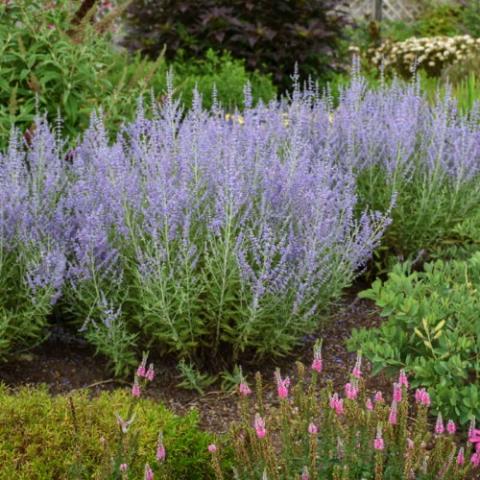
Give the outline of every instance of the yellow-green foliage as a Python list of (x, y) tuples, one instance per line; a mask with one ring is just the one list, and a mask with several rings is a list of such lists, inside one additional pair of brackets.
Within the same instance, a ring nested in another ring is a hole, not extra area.
[[(126, 416), (131, 394), (126, 390), (119, 390), (90, 398), (87, 392), (79, 392), (66, 396), (51, 396), (45, 388), (37, 389), (23, 388), (13, 393), (0, 384), (0, 480), (33, 480), (112, 479), (116, 477), (108, 473), (119, 433), (114, 413)], [(129, 479), (143, 478), (144, 463), (149, 462), (155, 473), (155, 478), (174, 479), (210, 479), (211, 475), (207, 446), (211, 439), (209, 434), (200, 431), (197, 424), (198, 415), (193, 411), (184, 417), (176, 416), (160, 404), (147, 400), (140, 400), (137, 406), (137, 414), (127, 437), (135, 437), (138, 432), (138, 453), (129, 466)], [(165, 464), (161, 466), (155, 460), (156, 444), (159, 430), (163, 431), (167, 456)], [(73, 415), (70, 399), (74, 407)]]

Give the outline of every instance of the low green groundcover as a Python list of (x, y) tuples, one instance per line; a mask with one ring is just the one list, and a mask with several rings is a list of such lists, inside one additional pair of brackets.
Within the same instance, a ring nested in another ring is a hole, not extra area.
[[(116, 456), (120, 431), (114, 413), (127, 419), (131, 396), (127, 390), (119, 390), (90, 398), (88, 392), (80, 391), (64, 396), (51, 396), (46, 388), (34, 389), (25, 387), (14, 393), (0, 384), (0, 480), (109, 479), (121, 478), (120, 472), (112, 474), (112, 458)], [(127, 440), (132, 443), (129, 450), (136, 453), (133, 458), (128, 459), (129, 478), (143, 478), (145, 463), (150, 463), (156, 478), (195, 479), (209, 479), (213, 477), (207, 446), (211, 440), (211, 435), (200, 431), (198, 424), (198, 414), (193, 411), (183, 417), (176, 416), (160, 404), (139, 398), (136, 408), (136, 413)], [(163, 431), (163, 439), (167, 453), (165, 460), (161, 465), (155, 458), (159, 431)]]

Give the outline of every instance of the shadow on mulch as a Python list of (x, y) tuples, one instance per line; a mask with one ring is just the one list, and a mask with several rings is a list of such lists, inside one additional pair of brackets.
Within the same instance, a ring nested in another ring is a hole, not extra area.
[[(45, 343), (28, 353), (0, 366), (0, 382), (14, 388), (24, 385), (33, 385), (46, 384), (52, 394), (65, 394), (77, 389), (88, 388), (93, 394), (118, 388), (125, 388), (129, 386), (128, 382), (113, 379), (107, 370), (105, 358), (94, 355), (94, 351), (91, 347), (73, 342), (68, 344), (53, 336)], [(312, 359), (312, 347), (317, 337), (323, 338), (323, 350), (324, 370), (321, 375), (322, 382), (331, 380), (337, 389), (343, 388), (355, 361), (355, 354), (347, 351), (345, 344), (353, 328), (377, 326), (381, 320), (372, 302), (360, 299), (352, 292), (338, 305), (327, 326), (316, 335), (308, 336), (302, 348), (297, 349), (291, 357), (275, 361), (265, 362), (254, 369), (247, 367), (243, 370), (252, 384), (255, 370), (260, 370), (264, 378), (265, 384), (266, 403), (276, 403), (273, 381), (273, 373), (276, 367), (281, 368), (282, 373), (294, 376), (295, 360), (299, 360), (309, 366)], [(164, 359), (155, 362), (156, 377), (149, 389), (149, 397), (164, 403), (179, 415), (195, 407), (200, 413), (201, 428), (217, 433), (224, 433), (231, 421), (237, 418), (237, 395), (223, 392), (214, 386), (206, 391), (204, 395), (178, 388), (178, 373), (174, 359)], [(365, 364), (362, 369), (367, 379), (367, 388), (373, 391), (379, 389), (388, 394), (390, 382), (382, 375), (368, 378), (369, 368)]]

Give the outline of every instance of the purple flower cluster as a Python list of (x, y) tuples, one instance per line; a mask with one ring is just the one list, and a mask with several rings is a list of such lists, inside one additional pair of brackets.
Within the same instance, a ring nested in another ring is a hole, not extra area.
[(389, 222), (389, 197), (382, 213), (358, 207), (370, 203), (358, 197), (358, 176), (369, 167), (378, 167), (387, 172), (386, 178), (394, 178), (400, 167), (403, 178), (416, 175), (419, 168), (428, 173), (440, 164), (442, 173), (456, 185), (469, 182), (479, 174), (480, 130), (473, 121), (459, 119), (448, 99), (431, 108), (413, 85), (405, 88), (398, 85), (377, 92), (367, 90), (359, 77), (353, 79), (334, 110), (329, 95), (321, 97), (313, 89), (295, 90), (290, 100), (247, 106), (242, 114), (235, 113), (228, 122), (218, 104), (208, 112), (201, 108), (201, 99), (195, 95), (192, 109), (183, 113), (171, 95), (148, 116), (141, 101), (135, 121), (124, 126), (117, 138), (111, 142), (99, 116), (95, 116), (77, 146), (66, 157), (64, 147), (43, 121), (38, 121), (31, 148), (25, 149), (13, 140), (8, 151), (0, 157), (0, 238), (4, 249), (19, 244), (38, 249), (37, 262), (29, 268), (28, 282), (32, 287), (50, 285), (57, 298), (64, 282), (75, 295), (87, 284), (91, 294), (81, 296), (91, 316), (104, 298), (116, 311), (118, 299), (109, 298), (109, 284), (115, 283), (124, 294), (122, 311), (128, 312), (129, 329), (139, 329), (162, 347), (184, 352), (203, 347), (217, 349), (222, 342), (231, 345), (236, 353), (252, 346), (260, 352), (284, 352), (317, 324), (316, 316), (353, 278), (371, 256)]

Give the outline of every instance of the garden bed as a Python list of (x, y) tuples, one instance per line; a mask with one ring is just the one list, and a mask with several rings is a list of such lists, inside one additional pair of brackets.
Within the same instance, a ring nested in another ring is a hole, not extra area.
[[(30, 352), (20, 355), (11, 361), (0, 366), (0, 381), (13, 388), (28, 385), (46, 384), (51, 394), (66, 394), (74, 390), (86, 388), (97, 394), (103, 391), (109, 391), (131, 384), (120, 379), (114, 379), (109, 374), (106, 360), (100, 356), (95, 356), (94, 349), (75, 338), (65, 334), (67, 341), (60, 340), (62, 333), (57, 331), (48, 341)], [(277, 403), (273, 375), (275, 368), (279, 367), (286, 373), (291, 374), (294, 366), (294, 360), (298, 359), (307, 365), (311, 363), (312, 345), (318, 337), (324, 339), (323, 350), (325, 369), (322, 375), (323, 381), (331, 380), (336, 388), (341, 389), (355, 360), (355, 354), (347, 351), (345, 344), (353, 328), (378, 326), (380, 322), (376, 307), (368, 300), (358, 299), (352, 289), (339, 304), (333, 320), (326, 328), (306, 338), (304, 346), (285, 359), (273, 360), (256, 365), (244, 365), (244, 374), (251, 380), (258, 369), (266, 379), (273, 379), (268, 386), (267, 399)], [(229, 424), (237, 418), (237, 398), (235, 394), (222, 391), (217, 383), (208, 389), (204, 395), (178, 387), (178, 373), (174, 360), (167, 358), (153, 358), (157, 375), (149, 390), (149, 395), (154, 399), (162, 402), (177, 414), (183, 414), (194, 407), (200, 411), (200, 425), (203, 429), (216, 433), (225, 432)], [(388, 382), (384, 375), (368, 378), (367, 386), (371, 391), (388, 389)]]

